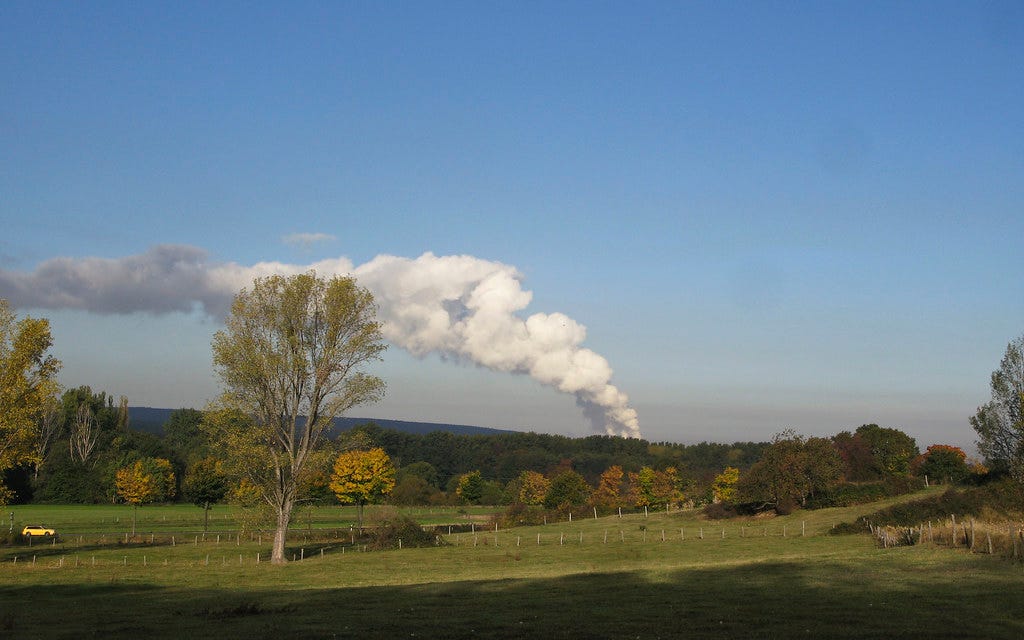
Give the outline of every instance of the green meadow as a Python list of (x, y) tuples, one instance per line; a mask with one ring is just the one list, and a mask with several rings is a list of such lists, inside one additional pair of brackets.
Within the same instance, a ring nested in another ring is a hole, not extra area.
[(288, 546), (294, 561), (280, 567), (266, 563), (271, 540), (237, 532), (230, 508), (214, 509), (210, 532), (202, 537), (202, 510), (181, 506), (139, 508), (137, 536), (124, 541), (127, 507), (14, 507), (18, 526), (38, 520), (61, 531), (59, 541), (0, 546), (0, 637), (225, 638), (247, 637), (372, 638), (423, 637), (450, 638), (1024, 638), (1024, 568), (1012, 559), (928, 544), (882, 550), (868, 535), (830, 535), (831, 528), (887, 503), (851, 508), (799, 512), (783, 517), (707, 521), (694, 512), (635, 514), (598, 518), (575, 515), (573, 521), (494, 531), (481, 511), (418, 508), (409, 515), (436, 524), (471, 520), (476, 531), (442, 536), (441, 546), (372, 551), (346, 534), (355, 514), (337, 507), (309, 510), (307, 523), (299, 515)]

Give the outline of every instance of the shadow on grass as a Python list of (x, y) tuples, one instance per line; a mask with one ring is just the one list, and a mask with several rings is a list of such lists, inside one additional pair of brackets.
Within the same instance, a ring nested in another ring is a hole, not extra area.
[(775, 562), (664, 573), (585, 574), (552, 579), (472, 581), (389, 587), (272, 590), (167, 588), (144, 584), (65, 585), (0, 588), (0, 637), (74, 637), (221, 638), (229, 637), (378, 638), (417, 637), (456, 638), (823, 638), (1024, 638), (1024, 596), (1020, 595), (1020, 573), (1005, 567), (980, 574), (973, 572), (877, 572), (858, 564), (814, 565)]

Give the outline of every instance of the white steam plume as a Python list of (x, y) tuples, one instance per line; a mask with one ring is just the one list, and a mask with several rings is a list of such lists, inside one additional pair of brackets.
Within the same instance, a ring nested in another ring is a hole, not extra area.
[(381, 255), (358, 267), (343, 257), (302, 266), (265, 261), (252, 266), (208, 261), (206, 252), (193, 246), (157, 246), (143, 254), (119, 259), (57, 258), (45, 262), (29, 273), (0, 270), (0, 295), (17, 307), (78, 309), (104, 314), (189, 312), (198, 304), (213, 317), (223, 318), (235, 293), (257, 277), (277, 273), (288, 275), (313, 270), (322, 275), (351, 274), (373, 292), (378, 303), (385, 337), (393, 344), (419, 357), (435, 352), (445, 357), (503, 372), (527, 374), (539, 382), (575, 396), (587, 419), (598, 429), (610, 435), (641, 437), (636, 411), (628, 406), (628, 397), (609, 382), (613, 373), (606, 359), (581, 345), (586, 336), (586, 328), (562, 313), (535, 313), (523, 319), (517, 314), (527, 307), (533, 295), (521, 287), (521, 275), (511, 266), (470, 256), (436, 256), (428, 252), (415, 259)]

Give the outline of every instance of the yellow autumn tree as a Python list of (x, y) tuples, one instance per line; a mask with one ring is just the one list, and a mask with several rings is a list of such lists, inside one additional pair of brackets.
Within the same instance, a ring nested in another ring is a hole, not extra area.
[(342, 504), (358, 504), (358, 525), (362, 528), (363, 516), (363, 508), (365, 504), (375, 502), (390, 494), (394, 487), (396, 471), (389, 457), (381, 447), (367, 450), (352, 450), (340, 454), (335, 461), (329, 487)]
[(520, 487), (518, 495), (519, 502), (525, 505), (541, 505), (550, 488), (550, 482), (544, 475), (534, 471), (524, 471), (519, 475)]
[(17, 321), (6, 300), (0, 298), (0, 504), (5, 504), (8, 492), (2, 483), (3, 471), (23, 463), (41, 463), (37, 450), (39, 426), (47, 406), (55, 398), (58, 388), (55, 377), (62, 363), (46, 353), (53, 343), (47, 319), (24, 318)]
[(723, 472), (715, 477), (712, 486), (713, 499), (715, 503), (730, 503), (735, 500), (737, 491), (736, 487), (739, 481), (740, 473), (738, 469), (733, 467), (726, 467)]
[(175, 494), (175, 476), (172, 465), (168, 460), (160, 458), (146, 458), (137, 461), (132, 465), (120, 469), (116, 472), (115, 481), (115, 488), (118, 495), (127, 503), (133, 506), (132, 535), (135, 536), (137, 507), (140, 505), (173, 498)]
[(624, 472), (621, 466), (617, 465), (613, 465), (604, 471), (601, 475), (597, 487), (591, 496), (591, 504), (596, 507), (604, 507), (611, 508), (622, 505), (623, 499), (623, 488)]
[(638, 507), (654, 507), (668, 504), (682, 499), (681, 481), (676, 468), (671, 466), (661, 471), (646, 466), (636, 473), (629, 473), (630, 496), (634, 504)]

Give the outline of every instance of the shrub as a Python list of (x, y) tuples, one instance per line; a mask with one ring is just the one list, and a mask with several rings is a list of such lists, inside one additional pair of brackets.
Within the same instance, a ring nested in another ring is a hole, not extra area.
[(874, 512), (855, 523), (847, 523), (834, 529), (834, 533), (862, 532), (866, 527), (864, 521), (882, 525), (903, 526), (914, 526), (933, 520), (943, 520), (954, 514), (957, 518), (972, 517), (1019, 517), (1024, 511), (1024, 486), (1008, 479), (982, 486), (962, 489), (951, 488), (942, 494), (897, 505)]
[(906, 476), (892, 476), (882, 481), (866, 483), (842, 483), (808, 500), (807, 508), (814, 509), (832, 507), (842, 507), (860, 504), (864, 504), (917, 491), (925, 486), (922, 479)]
[(734, 505), (720, 502), (718, 503), (711, 503), (705, 506), (703, 510), (704, 517), (714, 520), (729, 519), (737, 516), (738, 513)]
[(777, 514), (782, 516), (789, 515), (795, 511), (799, 506), (795, 498), (791, 496), (785, 496), (779, 500), (774, 509)]
[(536, 525), (544, 523), (544, 518), (547, 512), (539, 506), (531, 505), (525, 505), (521, 503), (515, 503), (511, 505), (499, 516), (497, 521), (500, 527), (505, 528)]
[(432, 533), (423, 530), (421, 525), (407, 516), (386, 512), (371, 523), (369, 547), (378, 550), (398, 547), (400, 539), (403, 547), (428, 547), (437, 545), (437, 537)]

